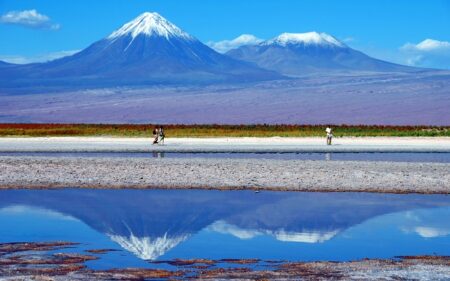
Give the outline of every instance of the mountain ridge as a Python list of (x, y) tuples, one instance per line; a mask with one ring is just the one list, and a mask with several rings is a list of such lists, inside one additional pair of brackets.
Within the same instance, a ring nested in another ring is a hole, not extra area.
[(44, 63), (39, 63), (15, 66), (12, 70), (6, 73), (0, 73), (3, 80), (2, 84), (13, 87), (34, 86), (64, 86), (69, 87), (82, 85), (103, 87), (108, 86), (185, 83), (246, 82), (270, 80), (282, 78), (279, 74), (268, 70), (262, 69), (251, 63), (236, 60), (215, 51), (168, 21), (157, 13), (151, 13), (145, 12), (116, 30), (107, 37), (97, 41), (81, 51), (75, 54)]
[(281, 74), (291, 76), (296, 76), (317, 73), (330, 73), (359, 71), (370, 72), (410, 72), (419, 71), (420, 69), (412, 67), (400, 65), (373, 58), (361, 52), (351, 48), (346, 45), (332, 36), (325, 33), (311, 32), (305, 33), (283, 33), (272, 39), (267, 40), (255, 45), (245, 45), (229, 51), (225, 54), (236, 59), (254, 63), (262, 68), (275, 71)]
[(281, 34), (274, 38), (260, 43), (262, 45), (269, 45), (276, 44), (282, 46), (293, 44), (314, 45), (319, 45), (331, 47), (347, 48), (347, 46), (332, 36), (326, 33), (319, 33), (315, 31), (310, 32), (302, 33), (288, 33), (286, 32)]
[(256, 45), (245, 45), (224, 54), (219, 53), (167, 20), (157, 13), (145, 12), (115, 30), (107, 36), (93, 43), (86, 48), (74, 54), (47, 62), (21, 65), (4, 63), (0, 62), (0, 90), (13, 93), (52, 92), (92, 88), (104, 88), (128, 86), (171, 85), (196, 85), (230, 83), (249, 83), (267, 81), (284, 80), (312, 74), (345, 74), (351, 72), (413, 72), (421, 69), (395, 64), (372, 58), (363, 53), (353, 49), (329, 34), (316, 32), (298, 33), (283, 33), (272, 39), (261, 42)]

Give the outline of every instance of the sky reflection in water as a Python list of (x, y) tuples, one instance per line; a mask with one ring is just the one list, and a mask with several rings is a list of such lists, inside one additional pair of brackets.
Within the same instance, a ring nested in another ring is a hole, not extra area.
[(145, 260), (162, 260), (178, 258), (209, 258), (213, 259), (232, 258), (258, 258), (266, 260), (347, 260), (366, 258), (388, 258), (400, 255), (412, 255), (427, 254), (450, 255), (450, 197), (445, 195), (407, 195), (352, 193), (306, 193), (282, 192), (218, 191), (180, 190), (89, 190), (68, 189), (64, 190), (14, 190), (0, 191), (0, 242), (27, 241), (70, 241), (82, 243), (74, 250), (109, 248), (121, 250), (102, 255), (100, 260), (87, 263), (93, 268), (130, 267), (151, 267)]

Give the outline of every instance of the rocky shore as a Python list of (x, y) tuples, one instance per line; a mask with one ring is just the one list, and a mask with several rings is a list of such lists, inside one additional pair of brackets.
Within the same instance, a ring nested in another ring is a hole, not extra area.
[(406, 193), (450, 193), (450, 164), (444, 163), (365, 162), (361, 161), (317, 161), (254, 159), (209, 159), (203, 158), (187, 159), (177, 158), (167, 159), (150, 158), (58, 157), (20, 156), (0, 156), (0, 188), (63, 188), (68, 187), (91, 188), (175, 188), (236, 189), (311, 191), (334, 191)]
[[(172, 269), (127, 268), (103, 270), (93, 270), (86, 267), (85, 262), (101, 259), (106, 250), (101, 250), (85, 253), (57, 252), (76, 244), (68, 242), (49, 242), (29, 243), (24, 242), (20, 243), (0, 243), (0, 280), (98, 280), (241, 280), (447, 280), (450, 273), (450, 258), (437, 256), (421, 256), (399, 257), (395, 259), (368, 259), (346, 262), (297, 262), (275, 261), (263, 261), (256, 259), (229, 259), (219, 260), (199, 259), (183, 260), (179, 259), (153, 262), (148, 262), (157, 265), (162, 263), (172, 265)], [(269, 264), (264, 270), (255, 270), (253, 266), (262, 262)]]

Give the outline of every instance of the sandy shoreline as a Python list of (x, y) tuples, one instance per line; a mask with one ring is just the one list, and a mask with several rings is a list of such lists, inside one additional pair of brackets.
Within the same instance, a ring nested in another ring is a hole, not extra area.
[(52, 157), (0, 156), (0, 188), (60, 188), (69, 187), (92, 188), (169, 188), (230, 189), (255, 189), (268, 190), (365, 192), (414, 193), (435, 193), (450, 194), (450, 164), (436, 163), (371, 162), (357, 161), (312, 161), (256, 159), (204, 159), (200, 158), (190, 159), (174, 158), (170, 159), (144, 158), (100, 158)]
[(325, 138), (284, 138), (280, 137), (266, 138), (167, 138), (164, 145), (151, 145), (151, 138), (90, 137), (60, 137), (10, 138), (0, 138), (0, 152), (156, 152), (272, 152), (276, 153), (285, 152), (450, 152), (450, 137), (444, 137), (355, 137), (335, 138), (332, 146), (325, 146)]

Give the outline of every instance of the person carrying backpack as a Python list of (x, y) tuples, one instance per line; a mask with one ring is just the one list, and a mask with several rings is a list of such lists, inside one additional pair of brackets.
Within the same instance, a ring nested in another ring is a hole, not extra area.
[(158, 144), (159, 133), (157, 128), (156, 127), (154, 128), (152, 134), (153, 132), (153, 137), (154, 139), (153, 144)]

